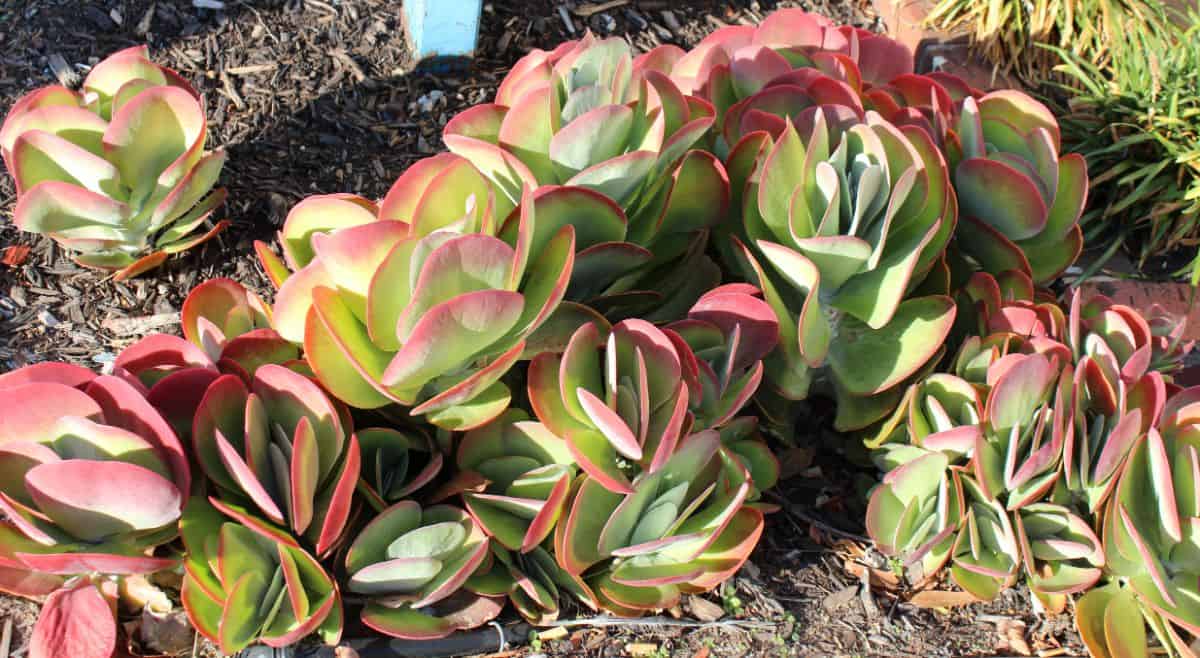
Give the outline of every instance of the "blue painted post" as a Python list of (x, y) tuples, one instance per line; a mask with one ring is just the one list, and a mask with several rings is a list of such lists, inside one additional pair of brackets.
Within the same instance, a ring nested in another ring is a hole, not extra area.
[(476, 46), (483, 0), (403, 0), (403, 10), (414, 53), (418, 61), (447, 58), (473, 57)]

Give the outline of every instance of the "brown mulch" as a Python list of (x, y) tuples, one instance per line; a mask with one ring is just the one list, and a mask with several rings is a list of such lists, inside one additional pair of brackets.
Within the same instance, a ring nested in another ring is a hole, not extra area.
[[(441, 126), (457, 111), (488, 99), (511, 64), (531, 47), (549, 48), (588, 29), (600, 34), (621, 34), (642, 51), (665, 42), (689, 47), (718, 26), (756, 21), (777, 6), (802, 6), (869, 29), (881, 29), (865, 1), (634, 0), (588, 15), (592, 2), (575, 2), (571, 34), (557, 8), (564, 3), (545, 0), (492, 0), (485, 5), (478, 57), (469, 69), (436, 73), (415, 71), (405, 43), (398, 0), (226, 0), (222, 11), (197, 8), (190, 0), (28, 0), (0, 4), (0, 113), (27, 91), (54, 81), (50, 59), (60, 57), (82, 78), (88, 66), (117, 49), (147, 42), (155, 59), (178, 70), (206, 95), (211, 145), (231, 153), (221, 180), (231, 199), (222, 212), (234, 223), (221, 237), (141, 278), (118, 284), (73, 264), (52, 242), (0, 223), (0, 371), (55, 358), (102, 369), (122, 347), (151, 331), (178, 331), (177, 314), (187, 290), (204, 279), (227, 275), (269, 296), (270, 290), (253, 257), (252, 240), (272, 238), (291, 206), (307, 195), (346, 191), (379, 198), (407, 165), (440, 149)], [(659, 625), (577, 630), (540, 643), (540, 652), (560, 656), (697, 655), (707, 648), (712, 656), (988, 656), (1020, 653), (999, 640), (1021, 623), (1030, 648), (1052, 651), (1058, 643), (1081, 655), (1065, 618), (1038, 619), (1029, 607), (1027, 594), (1015, 591), (990, 604), (943, 612), (924, 610), (884, 593), (864, 594), (844, 567), (846, 544), (836, 528), (861, 534), (863, 479), (870, 477), (836, 456), (806, 465), (778, 491), (797, 511), (774, 514), (752, 562), (724, 589), (674, 612), (684, 618), (724, 613), (760, 624), (686, 628)], [(23, 647), (34, 609), (28, 602), (0, 597), (0, 617), (17, 619), (13, 648)], [(14, 199), (12, 180), (0, 175), (0, 216), (9, 217)], [(801, 437), (801, 445), (811, 448), (829, 438)], [(828, 426), (816, 410), (812, 426)]]

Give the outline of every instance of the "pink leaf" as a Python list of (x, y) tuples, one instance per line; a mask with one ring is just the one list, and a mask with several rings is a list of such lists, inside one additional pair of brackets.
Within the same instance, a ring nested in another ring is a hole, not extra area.
[(29, 647), (29, 658), (111, 658), (116, 646), (117, 629), (112, 609), (98, 589), (88, 582), (82, 582), (72, 588), (59, 590), (48, 597), (33, 631)]

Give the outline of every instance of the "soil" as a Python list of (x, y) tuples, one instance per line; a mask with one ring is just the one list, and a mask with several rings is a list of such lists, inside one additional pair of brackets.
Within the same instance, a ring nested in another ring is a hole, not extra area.
[[(191, 286), (210, 277), (229, 276), (269, 297), (269, 288), (253, 257), (252, 240), (270, 240), (293, 204), (310, 194), (344, 191), (379, 198), (407, 165), (440, 149), (440, 128), (459, 109), (489, 99), (508, 68), (531, 47), (549, 48), (590, 28), (600, 34), (623, 34), (640, 50), (669, 42), (688, 47), (720, 25), (755, 22), (777, 6), (801, 6), (868, 29), (881, 29), (866, 0), (791, 2), (635, 0), (580, 18), (593, 3), (575, 3), (570, 34), (555, 1), (492, 0), (485, 5), (478, 55), (469, 68), (434, 72), (416, 69), (405, 45), (399, 1), (393, 0), (225, 0), (223, 10), (198, 8), (215, 3), (178, 0), (0, 0), (0, 112), (32, 89), (56, 81), (49, 62), (60, 57), (71, 67), (61, 82), (77, 85), (91, 63), (120, 48), (147, 42), (155, 59), (177, 70), (205, 94), (211, 145), (226, 148), (230, 155), (221, 180), (231, 199), (222, 212), (234, 224), (215, 240), (138, 279), (118, 284), (77, 266), (50, 241), (0, 223), (0, 248), (30, 246), (29, 254), (16, 266), (0, 265), (0, 371), (43, 360), (63, 360), (103, 369), (123, 346), (152, 331), (178, 332), (178, 307)], [(785, 507), (770, 518), (764, 538), (747, 567), (722, 590), (667, 613), (682, 620), (704, 620), (690, 627), (660, 623), (574, 630), (557, 639), (551, 632), (520, 652), (567, 656), (773, 656), (922, 656), (1082, 655), (1067, 616), (1040, 617), (1029, 607), (1027, 591), (1012, 590), (995, 603), (929, 610), (903, 600), (907, 593), (860, 587), (863, 564), (875, 567), (875, 578), (886, 577), (886, 565), (861, 537), (862, 495), (871, 475), (836, 455), (847, 439), (823, 434), (797, 437), (797, 446), (784, 453), (790, 476), (773, 494)], [(13, 656), (25, 645), (37, 608), (19, 599), (0, 598), (0, 619), (14, 619)], [(14, 200), (12, 180), (0, 176), (0, 215), (10, 216)], [(812, 427), (829, 427), (827, 414), (814, 407)]]

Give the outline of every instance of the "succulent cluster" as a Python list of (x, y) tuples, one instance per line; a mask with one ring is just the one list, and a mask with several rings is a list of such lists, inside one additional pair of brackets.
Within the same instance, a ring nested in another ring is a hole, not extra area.
[[(335, 644), (344, 626), (342, 591), (364, 602), (362, 624), (391, 636), (425, 641), (492, 621), (508, 603), (532, 625), (554, 620), (568, 604), (628, 617), (674, 607), (683, 595), (711, 591), (742, 567), (760, 538), (779, 467), (763, 435), (790, 439), (802, 399), (823, 394), (837, 403), (836, 429), (866, 433), (873, 460), (886, 474), (871, 496), (865, 525), (878, 547), (924, 584), (944, 573), (970, 594), (985, 599), (1023, 579), (1047, 609), (1059, 610), (1078, 592), (1082, 636), (1094, 647), (1145, 643), (1116, 622), (1138, 609), (1165, 647), (1199, 630), (1195, 476), (1199, 394), (1170, 383), (1189, 347), (1174, 321), (1096, 298), (1060, 306), (1045, 289), (1078, 256), (1088, 179), (1082, 158), (1062, 154), (1055, 116), (1020, 91), (980, 92), (952, 75), (916, 75), (912, 55), (895, 41), (796, 10), (779, 10), (758, 25), (721, 28), (689, 52), (667, 45), (637, 56), (624, 39), (586, 37), (521, 58), (501, 83), (493, 101), (455, 115), (444, 128), (446, 151), (413, 163), (378, 202), (347, 193), (311, 196), (292, 208), (273, 245), (254, 245), (275, 293), (272, 303), (227, 278), (199, 284), (181, 307), (183, 336), (151, 335), (121, 351), (107, 376), (63, 364), (35, 364), (0, 377), (0, 589), (47, 598), (48, 610), (77, 609), (108, 629), (113, 587), (128, 578), (183, 566), (181, 599), (194, 628), (232, 654), (256, 642), (283, 647), (311, 634)], [(18, 182), (17, 224), (63, 241), (84, 263), (136, 274), (196, 241), (186, 237), (222, 199), (211, 188), (224, 156), (204, 153), (204, 118), (195, 94), (176, 74), (149, 63), (143, 49), (120, 52), (94, 68), (81, 94), (55, 86), (22, 99), (0, 131), (4, 158)], [(72, 641), (56, 612), (39, 622), (33, 657), (109, 658), (111, 647)]]
[[(1144, 626), (1124, 620), (1116, 626), (1104, 616), (1141, 609), (1166, 646), (1180, 650), (1175, 624), (1192, 634), (1199, 628), (1186, 600), (1197, 593), (1186, 527), (1194, 515), (1194, 495), (1178, 489), (1192, 486), (1192, 467), (1198, 467), (1188, 428), (1200, 418), (1186, 410), (1198, 392), (1174, 386), (1169, 377), (1191, 345), (1182, 343), (1182, 325), (1151, 324), (1137, 311), (1100, 296), (1085, 301), (1077, 292), (1065, 311), (1020, 271), (994, 277), (978, 272), (964, 289), (962, 303), (975, 309), (979, 321), (945, 371), (928, 375), (908, 388), (903, 404), (867, 440), (874, 461), (886, 474), (871, 495), (865, 524), (879, 551), (898, 560), (913, 583), (932, 582), (944, 568), (956, 585), (983, 601), (1022, 580), (1048, 611), (1065, 610), (1069, 595), (1087, 592), (1076, 609), (1081, 633), (1096, 655), (1136, 655), (1110, 652), (1105, 646), (1145, 646)], [(1111, 583), (1093, 590), (1105, 578)]]
[(225, 199), (224, 190), (212, 191), (226, 158), (224, 151), (206, 152), (207, 124), (200, 96), (178, 73), (151, 62), (145, 45), (117, 52), (93, 67), (78, 92), (58, 85), (41, 88), (17, 100), (0, 129), (0, 154), (16, 184), (18, 199), (13, 219), (21, 230), (45, 234), (73, 253), (76, 260), (86, 266), (115, 271), (118, 279), (133, 276), (160, 265), (170, 254), (184, 251), (216, 235), (228, 222), (220, 222), (198, 237), (192, 235)]

